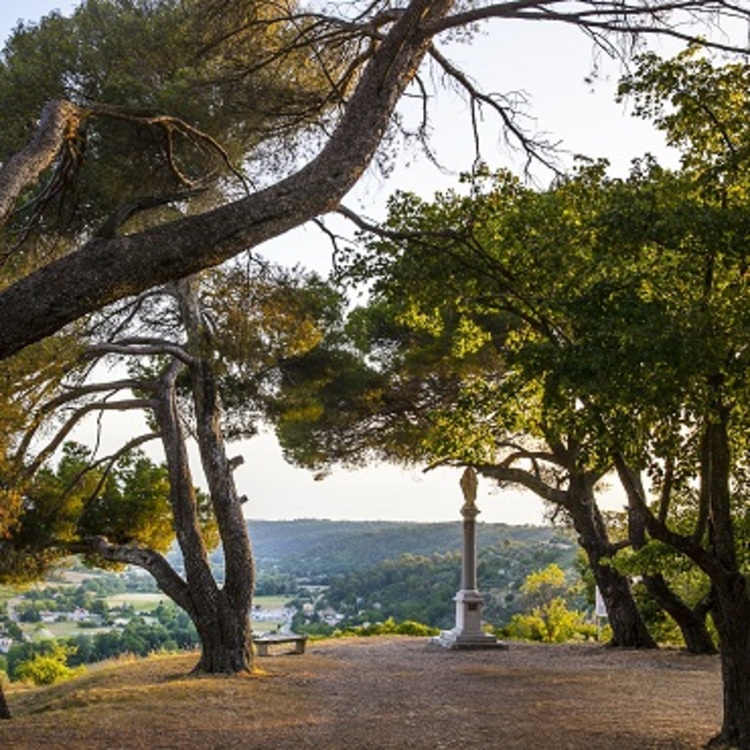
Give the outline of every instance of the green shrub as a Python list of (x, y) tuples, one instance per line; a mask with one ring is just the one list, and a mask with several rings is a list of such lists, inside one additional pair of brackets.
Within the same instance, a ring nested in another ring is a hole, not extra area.
[(67, 665), (67, 658), (75, 652), (75, 648), (59, 643), (48, 653), (38, 654), (29, 660), (18, 665), (16, 672), (18, 679), (38, 685), (49, 685), (69, 679), (80, 673), (81, 668), (73, 669)]
[(401, 623), (397, 623), (392, 617), (383, 622), (373, 623), (347, 628), (336, 632), (336, 636), (368, 636), (391, 635), (407, 635), (421, 637), (427, 637), (439, 634), (439, 629), (411, 620), (407, 620)]

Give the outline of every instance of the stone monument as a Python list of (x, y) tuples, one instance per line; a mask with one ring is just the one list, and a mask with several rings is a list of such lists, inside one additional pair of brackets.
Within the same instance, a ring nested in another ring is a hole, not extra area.
[(480, 511), (476, 507), (477, 481), (476, 472), (468, 466), (461, 477), (460, 484), (464, 498), (461, 514), (463, 518), (463, 537), (461, 589), (454, 598), (456, 609), (455, 627), (449, 631), (444, 631), (432, 641), (447, 648), (508, 648), (505, 644), (499, 641), (493, 636), (483, 631), (481, 625), (481, 615), (483, 600), (477, 586), (476, 518)]

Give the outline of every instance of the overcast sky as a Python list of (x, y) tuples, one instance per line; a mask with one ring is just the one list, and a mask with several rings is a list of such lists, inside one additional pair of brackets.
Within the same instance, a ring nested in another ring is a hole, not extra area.
[[(613, 102), (619, 69), (613, 62), (595, 60), (589, 41), (576, 31), (545, 24), (502, 23), (496, 25), (491, 37), (480, 37), (473, 44), (452, 48), (452, 57), (473, 73), (489, 91), (522, 94), (528, 103), (528, 128), (545, 134), (567, 152), (611, 159), (615, 173), (624, 174), (631, 159), (648, 151), (659, 154), (664, 162), (676, 159), (665, 152), (661, 137), (650, 126), (630, 117), (624, 105)], [(309, 473), (286, 466), (271, 437), (261, 437), (237, 447), (236, 452), (244, 454), (245, 464), (236, 474), (242, 492), (251, 499), (247, 506), (249, 517), (272, 519), (311, 517), (339, 519), (456, 520), (462, 501), (458, 469), (441, 469), (424, 476), (418, 469), (407, 471), (392, 467), (375, 467), (359, 471), (336, 471), (324, 481), (314, 481)], [(469, 110), (458, 97), (441, 96), (434, 135), (435, 150), (446, 170), (440, 171), (416, 154), (404, 156), (389, 181), (369, 173), (348, 201), (352, 207), (378, 217), (387, 196), (397, 187), (412, 190), (425, 196), (454, 184), (458, 172), (469, 169), (474, 155), (469, 128)], [(542, 504), (528, 493), (496, 492), (482, 480), (478, 497), (480, 520), (513, 523), (537, 523), (542, 521)], [(330, 248), (316, 229), (305, 228), (267, 246), (265, 253), (281, 263), (298, 263), (325, 272), (330, 265)], [(56, 9), (66, 14), (77, 3), (63, 0), (26, 0), (20, 3), (0, 1), (0, 33), (5, 39), (20, 17), (32, 21)], [(496, 123), (488, 114), (483, 128), (486, 150), (483, 156), (493, 166), (522, 167), (521, 157), (504, 148)], [(591, 72), (598, 66), (598, 76), (591, 82)], [(121, 422), (108, 428), (112, 433), (122, 426)]]

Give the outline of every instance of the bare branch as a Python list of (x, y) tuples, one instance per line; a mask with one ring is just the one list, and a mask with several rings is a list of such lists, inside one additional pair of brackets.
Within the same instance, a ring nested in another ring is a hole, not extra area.
[(699, 41), (714, 50), (747, 55), (747, 45), (730, 44), (716, 39), (705, 39), (696, 31), (683, 31), (683, 25), (673, 22), (674, 14), (680, 14), (698, 24), (711, 25), (717, 16), (722, 15), (737, 19), (750, 19), (750, 8), (724, 0), (689, 0), (645, 2), (626, 2), (622, 0), (590, 0), (578, 3), (570, 3), (563, 0), (519, 0), (519, 2), (497, 3), (473, 8), (437, 19), (430, 25), (428, 33), (436, 34), (449, 29), (466, 27), (479, 22), (495, 19), (514, 19), (538, 22), (542, 21), (562, 23), (580, 28), (593, 36), (598, 33), (624, 34), (632, 37), (654, 35), (664, 36), (690, 43)]
[(107, 238), (114, 237), (125, 222), (140, 212), (170, 204), (188, 200), (205, 192), (205, 188), (199, 187), (194, 189), (184, 191), (170, 195), (145, 197), (140, 198), (122, 207), (106, 221), (96, 233), (96, 237)]
[(83, 114), (81, 110), (69, 101), (55, 100), (49, 102), (43, 109), (36, 132), (26, 147), (17, 153), (0, 168), (0, 226), (6, 222), (18, 197), (23, 191), (36, 182), (43, 171), (53, 163), (66, 140), (73, 137), (79, 126)]
[(87, 356), (95, 356), (105, 354), (121, 354), (137, 356), (170, 355), (188, 365), (195, 363), (195, 359), (186, 352), (180, 345), (164, 340), (144, 340), (134, 339), (132, 340), (121, 340), (114, 342), (105, 342), (91, 345), (87, 352)]
[(63, 494), (74, 488), (78, 483), (82, 477), (103, 465), (105, 466), (97, 484), (90, 494), (90, 500), (96, 498), (104, 486), (110, 473), (117, 462), (119, 460), (130, 452), (148, 442), (161, 438), (160, 433), (149, 433), (133, 438), (123, 445), (114, 453), (107, 456), (101, 457), (85, 467), (74, 477), (69, 486)]
[(40, 450), (32, 461), (24, 467), (23, 472), (25, 476), (32, 476), (40, 467), (62, 444), (65, 439), (80, 421), (87, 415), (95, 411), (123, 411), (141, 409), (150, 409), (154, 407), (154, 401), (149, 399), (129, 399), (120, 401), (98, 402), (87, 404), (74, 411), (44, 448)]
[(86, 537), (79, 543), (70, 546), (71, 552), (96, 554), (109, 561), (119, 563), (134, 565), (148, 571), (155, 579), (159, 588), (189, 614), (195, 613), (189, 594), (188, 585), (176, 572), (170, 565), (164, 556), (153, 550), (130, 545), (115, 544), (102, 536)]
[(551, 170), (554, 174), (559, 174), (560, 170), (550, 158), (546, 155), (555, 151), (555, 144), (543, 142), (538, 142), (524, 131), (517, 123), (517, 115), (506, 95), (484, 93), (475, 86), (466, 74), (452, 63), (433, 45), (430, 49), (430, 55), (450, 78), (454, 80), (466, 93), (469, 97), (471, 105), (473, 135), (475, 142), (476, 159), (479, 159), (480, 150), (477, 117), (477, 109), (484, 105), (488, 107), (499, 116), (506, 132), (516, 139), (527, 155), (527, 168), (533, 161), (537, 161)]

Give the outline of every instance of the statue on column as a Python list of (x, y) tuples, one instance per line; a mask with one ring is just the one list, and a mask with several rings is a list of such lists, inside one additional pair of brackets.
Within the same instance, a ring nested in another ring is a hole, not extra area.
[(471, 467), (467, 467), (461, 476), (460, 485), (464, 498), (464, 503), (461, 509), (463, 520), (462, 577), (462, 587), (454, 599), (456, 606), (456, 625), (452, 630), (444, 632), (434, 640), (440, 645), (449, 648), (505, 648), (504, 644), (498, 642), (494, 636), (483, 631), (481, 621), (481, 613), (483, 598), (477, 588), (476, 523), (476, 518), (479, 513), (476, 503), (478, 482), (475, 470)]

